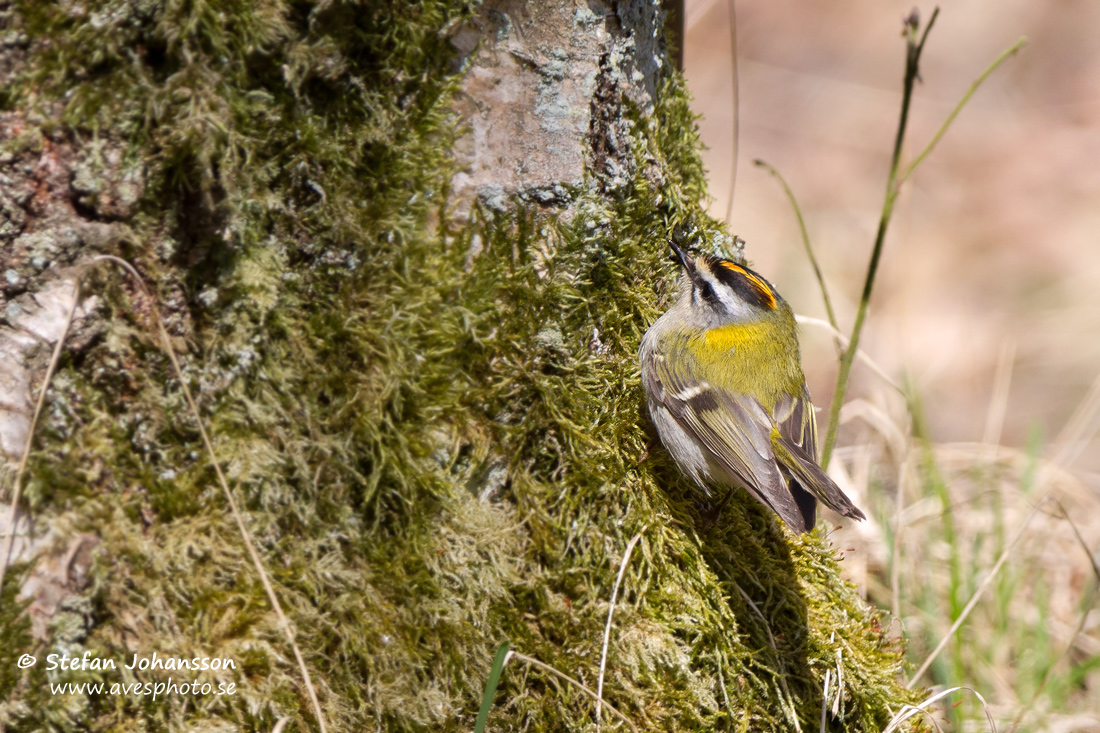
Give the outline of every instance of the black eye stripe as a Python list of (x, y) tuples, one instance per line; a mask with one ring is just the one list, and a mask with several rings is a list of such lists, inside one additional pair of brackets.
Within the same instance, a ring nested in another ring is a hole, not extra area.
[(718, 303), (718, 298), (712, 286), (709, 282), (704, 281), (699, 287), (703, 297), (707, 301), (711, 303)]

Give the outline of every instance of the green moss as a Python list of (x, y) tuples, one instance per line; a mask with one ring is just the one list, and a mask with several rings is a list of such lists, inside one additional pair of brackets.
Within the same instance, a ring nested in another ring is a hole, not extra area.
[(5, 585), (0, 596), (0, 654), (0, 691), (15, 691), (23, 674), (17, 664), (22, 655), (34, 648), (30, 632), (30, 619), (25, 610), (26, 603), (20, 603), (17, 599), (20, 582), (25, 576), (26, 566), (21, 563), (8, 568)]
[[(843, 712), (829, 730), (877, 730), (909, 695), (894, 683), (900, 651), (887, 643), (875, 615), (839, 577), (836, 557), (821, 534), (793, 539), (749, 499), (736, 498), (715, 527), (701, 521), (705, 503), (659, 449), (639, 463), (647, 443), (635, 357), (638, 341), (670, 293), (664, 238), (673, 229), (715, 242), (725, 235), (700, 207), (706, 191), (694, 123), (680, 78), (664, 78), (652, 118), (634, 113), (635, 180), (613, 196), (574, 191), (576, 214), (567, 222), (515, 202), (512, 214), (478, 209), (467, 225), (445, 217), (454, 124), (447, 105), (455, 88), (442, 27), (471, 13), (468, 5), (389, 3), (88, 3), (84, 17), (40, 2), (20, 5), (38, 43), (20, 99), (65, 96), (65, 134), (109, 136), (148, 166), (147, 188), (129, 254), (157, 284), (214, 442), (306, 655), (331, 729), (469, 730), (494, 652), (501, 640), (594, 686), (612, 583), (626, 542), (647, 527), (623, 583), (610, 650), (605, 699), (645, 728), (699, 730), (816, 728), (826, 670), (843, 667)], [(237, 696), (160, 699), (93, 696), (78, 711), (37, 684), (17, 688), (14, 730), (77, 724), (95, 730), (178, 727), (217, 718), (250, 730), (270, 730), (281, 716), (313, 725), (296, 667), (227, 513), (174, 380), (151, 337), (150, 311), (115, 281), (100, 282), (108, 333), (68, 370), (72, 410), (52, 416), (34, 467), (33, 510), (42, 517), (74, 506), (82, 527), (105, 540), (95, 571), (93, 626), (84, 644), (121, 658), (134, 652), (234, 658)], [(590, 729), (593, 705), (575, 691), (514, 661), (505, 671), (490, 720), (497, 730)], [(475, 235), (484, 251), (467, 261)]]

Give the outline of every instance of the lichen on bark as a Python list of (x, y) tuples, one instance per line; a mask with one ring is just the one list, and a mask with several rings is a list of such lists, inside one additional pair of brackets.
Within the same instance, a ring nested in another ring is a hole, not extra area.
[[(531, 40), (530, 24), (545, 17), (518, 2), (222, 3), (101, 2), (44, 4), (29, 1), (7, 6), (6, 23), (28, 39), (4, 105), (32, 139), (66, 146), (71, 215), (113, 232), (96, 246), (73, 245), (72, 263), (101, 250), (127, 257), (153, 285), (216, 447), (305, 653), (330, 730), (469, 730), (494, 651), (501, 641), (594, 685), (611, 589), (626, 541), (646, 527), (624, 580), (611, 641), (605, 699), (643, 728), (777, 730), (817, 725), (826, 673), (833, 679), (829, 730), (876, 730), (909, 695), (894, 682), (901, 658), (873, 611), (841, 577), (824, 534), (793, 538), (751, 500), (736, 499), (713, 527), (701, 521), (702, 500), (658, 448), (639, 463), (648, 442), (635, 363), (638, 339), (670, 295), (663, 236), (675, 229), (714, 243), (726, 235), (700, 206), (706, 194), (693, 119), (681, 78), (660, 60), (659, 34), (639, 44), (638, 28), (660, 28), (652, 2), (566, 8), (557, 42)], [(98, 331), (67, 352), (33, 456), (24, 510), (58, 539), (6, 580), (0, 624), (17, 639), (0, 649), (0, 721), (11, 730), (173, 728), (215, 724), (267, 731), (285, 716), (305, 730), (315, 726), (295, 664), (229, 517), (154, 331), (149, 303), (129, 284), (99, 269), (88, 276)], [(569, 99), (562, 144), (582, 145), (569, 178), (535, 178), (512, 166), (495, 187), (456, 185), (469, 131), (470, 72), (480, 54), (505, 53), (533, 89), (519, 122), (545, 119), (547, 100)], [(47, 681), (135, 681), (124, 675), (30, 671), (11, 677), (15, 657), (31, 648), (47, 653), (231, 657), (239, 669), (208, 677), (237, 683), (233, 697), (51, 696)], [(510, 665), (490, 721), (499, 730), (589, 729), (594, 723), (590, 700), (533, 669)], [(95, 538), (86, 580), (68, 578), (66, 611), (36, 632), (18, 619), (35, 597), (27, 579), (75, 538)], [(21, 209), (25, 233), (46, 225), (33, 210)]]

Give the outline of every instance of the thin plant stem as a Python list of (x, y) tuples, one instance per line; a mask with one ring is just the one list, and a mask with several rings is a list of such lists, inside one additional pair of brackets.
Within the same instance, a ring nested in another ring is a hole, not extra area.
[(151, 298), (152, 312), (162, 344), (162, 349), (168, 358), (179, 381), (181, 391), (198, 428), (207, 453), (248, 553), (257, 572), (283, 632), (292, 648), (319, 726), (322, 733), (327, 730), (320, 704), (301, 650), (296, 641), (294, 628), (282, 608), (261, 558), (251, 538), (251, 534), (225, 477), (209, 436), (175, 353), (170, 337), (161, 318), (157, 301), (133, 266), (120, 258), (108, 255), (93, 257), (92, 262), (108, 261), (122, 267), (132, 278), (141, 291)]
[[(597, 694), (584, 684), (549, 665), (539, 660), (511, 650), (507, 657), (518, 659), (547, 672), (572, 685), (594, 699), (598, 698)], [(609, 704), (607, 709), (621, 720), (632, 730), (637, 732), (637, 727), (624, 715)]]
[(939, 13), (938, 7), (934, 10), (918, 43), (916, 36), (918, 21), (915, 12), (907, 19), (905, 24), (907, 48), (906, 65), (903, 86), (902, 104), (886, 188), (886, 193), (874, 244), (849, 344), (841, 356), (823, 449), (821, 466), (827, 469), (835, 445), (840, 413), (846, 393), (855, 356), (857, 352), (883, 247), (886, 234), (898, 193), (897, 177), (914, 85), (919, 76), (919, 60), (929, 33)]
[(727, 5), (728, 9), (729, 27), (731, 46), (732, 112), (731, 131), (732, 148), (731, 161), (731, 176), (729, 188), (726, 218), (727, 227), (731, 225), (733, 208), (738, 159), (739, 135), (739, 81), (737, 63), (737, 46), (735, 0), (728, 0)]
[(1086, 607), (1068, 643), (1054, 663), (1050, 665), (1029, 701), (1020, 708), (1008, 729), (1008, 733), (1015, 733), (1019, 728), (1025, 716), (1029, 713), (1044, 691), (1054, 673), (1075, 647), (1077, 640), (1084, 628), (1091, 613), (1091, 606), (1096, 601), (1098, 586), (1091, 591), (1085, 602)]
[(890, 722), (883, 733), (892, 733), (900, 728), (903, 723), (918, 715), (926, 715), (932, 724), (938, 726), (928, 709), (932, 705), (947, 696), (959, 691), (967, 691), (976, 696), (981, 704), (991, 731), (996, 733), (997, 729), (990, 707), (981, 694), (971, 687), (965, 686), (956, 686), (937, 692), (916, 705), (903, 705), (901, 709)]
[(1012, 370), (1016, 349), (1015, 341), (1006, 338), (1002, 343), (994, 375), (993, 386), (982, 442), (987, 448), (984, 462), (990, 469), (995, 463), (1004, 425), (1012, 376)]
[(716, 650), (715, 655), (719, 680), (719, 685), (721, 690), (725, 708), (724, 709), (732, 715), (732, 709), (725, 682), (721, 655)]
[(1006, 560), (1024, 535), (1027, 528), (1042, 506), (1052, 498), (1048, 495), (1039, 501), (1023, 523), (1010, 543), (1001, 554), (991, 571), (975, 591), (949, 630), (919, 668), (910, 678), (906, 684), (906, 689), (911, 689), (915, 683), (931, 665), (942, 650), (966, 620), (986, 589), (991, 585)]
[(1070, 526), (1078, 542), (1089, 561), (1094, 575), (1099, 587), (1100, 587), (1100, 565), (1093, 552), (1081, 533), (1076, 524), (1071, 518), (1068, 512), (1060, 500), (1053, 498), (1052, 500), (1060, 509), (1063, 517)]
[[(783, 177), (772, 165), (761, 159), (754, 160), (756, 166), (765, 168), (781, 185), (793, 209), (798, 223), (803, 244), (821, 291), (829, 323), (835, 332), (839, 329), (822, 271), (813, 250), (807, 228), (801, 211), (793, 192)], [(843, 348), (838, 345), (838, 352)]]
[(892, 545), (892, 555), (890, 561), (890, 572), (892, 605), (891, 610), (895, 619), (901, 619), (900, 584), (900, 572), (901, 534), (903, 529), (902, 520), (905, 497), (905, 487), (908, 474), (909, 461), (911, 453), (907, 450), (898, 471), (897, 485), (895, 499), (894, 529)]
[(939, 12), (938, 6), (933, 12), (919, 42), (915, 42), (917, 22), (914, 14), (906, 21), (907, 41), (907, 57), (900, 119), (886, 189), (886, 194), (870, 262), (848, 347), (841, 356), (836, 386), (823, 448), (822, 466), (827, 468), (835, 445), (840, 412), (850, 379), (851, 370), (865, 320), (887, 230), (901, 186), (932, 151), (978, 88), (1001, 64), (1020, 50), (1027, 41), (1021, 38), (997, 57), (972, 83), (924, 149), (899, 174), (899, 165), (914, 84), (919, 78), (919, 62), (926, 40)]
[(819, 733), (825, 733), (826, 729), (826, 717), (828, 709), (828, 696), (831, 679), (832, 669), (827, 669), (823, 683), (822, 698), (822, 702), (820, 714)]
[(646, 524), (641, 529), (629, 542), (624, 553), (611, 597), (602, 648), (597, 689), (596, 720), (598, 732), (601, 728), (602, 695), (613, 615), (619, 589), (633, 551), (646, 529)]
[(1026, 715), (1035, 704), (1049, 682), (1055, 671), (1067, 656), (1072, 652), (1081, 633), (1084, 629), (1090, 615), (1093, 606), (1100, 591), (1100, 565), (1095, 558), (1091, 549), (1062, 503), (1055, 498), (1050, 499), (1059, 507), (1063, 518), (1070, 526), (1077, 540), (1090, 562), (1097, 583), (1084, 600), (1082, 605), (1085, 609), (1069, 641), (1057, 659), (1047, 670), (1043, 678), (1030, 699), (1017, 713), (1008, 731), (1014, 733), (1019, 727)]
[[(782, 668), (782, 661), (778, 649), (776, 641), (766, 618), (751, 598), (739, 585), (735, 584), (735, 586), (744, 600), (760, 620), (767, 635), (769, 645), (774, 653), (777, 665), (777, 676), (782, 690), (780, 703), (786, 703), (785, 707), (789, 708), (790, 720), (798, 733), (801, 733), (801, 727), (794, 709), (793, 698), (786, 681), (786, 676)], [(782, 694), (786, 696), (784, 700)]]
[(1089, 430), (1100, 410), (1100, 375), (1098, 375), (1083, 399), (1060, 431), (1054, 442), (1054, 456), (1051, 461), (1065, 467), (1073, 463), (1088, 443), (1096, 429)]
[(972, 82), (963, 96), (942, 124), (927, 146), (907, 165), (904, 171), (897, 179), (898, 186), (905, 182), (932, 151), (939, 142), (955, 119), (982, 83), (1003, 63), (1010, 57), (1016, 54), (1027, 42), (1027, 38), (1020, 38), (1014, 44), (1004, 51)]

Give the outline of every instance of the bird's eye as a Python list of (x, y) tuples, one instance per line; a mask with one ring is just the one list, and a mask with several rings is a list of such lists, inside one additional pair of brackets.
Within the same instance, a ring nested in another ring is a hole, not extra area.
[(717, 301), (717, 298), (714, 290), (712, 286), (709, 282), (703, 282), (700, 288), (704, 300), (713, 303)]

